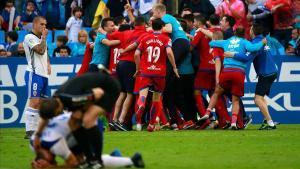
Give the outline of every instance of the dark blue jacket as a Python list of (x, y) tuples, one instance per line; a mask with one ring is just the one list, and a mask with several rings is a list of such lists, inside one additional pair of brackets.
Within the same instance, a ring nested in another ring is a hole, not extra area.
[[(272, 53), (271, 51), (277, 49), (272, 49), (268, 43), (266, 45), (259, 50), (260, 51), (245, 54), (241, 53), (237, 53), (234, 55), (234, 59), (244, 62), (249, 62), (247, 61), (253, 60), (254, 67), (256, 72), (258, 76), (266, 76), (275, 73), (277, 73), (278, 70), (273, 58), (275, 57)], [(261, 35), (257, 35), (252, 41), (252, 43), (256, 43), (261, 42), (264, 37)]]

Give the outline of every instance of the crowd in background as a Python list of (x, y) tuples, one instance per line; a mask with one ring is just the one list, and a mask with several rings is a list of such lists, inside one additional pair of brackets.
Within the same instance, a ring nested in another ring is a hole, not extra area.
[[(21, 56), (25, 56), (20, 42), (24, 39), (24, 29), (28, 33), (32, 28), (32, 21), (35, 16), (44, 16), (47, 20), (47, 27), (51, 30), (66, 30), (62, 32), (56, 31), (49, 35), (48, 42), (48, 52), (50, 57), (58, 57), (61, 44), (63, 41), (62, 57), (71, 57), (83, 56), (86, 45), (92, 39), (87, 36), (91, 29), (97, 8), (101, 0), (88, 0), (84, 1), (80, 0), (7, 0), (0, 3), (1, 14), (0, 17), (0, 29), (6, 33), (0, 33), (4, 38), (0, 44), (0, 57)], [(289, 0), (285, 1), (277, 0), (230, 0), (231, 7), (228, 7), (229, 1), (215, 0), (182, 0), (178, 2), (178, 14), (172, 12), (175, 17), (182, 17), (181, 13), (191, 13), (194, 15), (201, 15), (208, 19), (211, 14), (226, 15), (232, 16), (236, 21), (234, 28), (240, 25), (247, 27), (254, 22), (262, 23), (272, 31), (271, 36), (275, 37), (281, 44), (286, 55), (291, 55), (298, 54), (299, 50), (300, 6), (300, 0)], [(105, 0), (106, 6), (103, 10), (101, 17), (112, 17), (123, 16), (128, 17), (124, 7), (128, 2), (125, 0)], [(148, 21), (151, 15), (151, 10), (154, 0), (130, 0), (131, 6), (134, 11), (134, 16), (141, 15)], [(171, 13), (174, 1), (168, 0), (160, 0), (159, 2), (167, 4), (167, 11)], [(82, 31), (78, 34), (81, 29)]]

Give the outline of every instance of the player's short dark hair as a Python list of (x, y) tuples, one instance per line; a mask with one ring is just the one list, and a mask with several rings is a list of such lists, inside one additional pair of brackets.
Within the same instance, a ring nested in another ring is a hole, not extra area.
[(44, 119), (50, 119), (54, 117), (55, 116), (55, 112), (59, 106), (59, 102), (54, 98), (50, 98), (42, 100), (40, 107), (40, 112), (39, 110), (40, 117), (42, 117)]
[(64, 45), (59, 48), (59, 52), (62, 50), (67, 50), (69, 56), (70, 54), (70, 48)]
[(144, 18), (145, 17), (139, 16), (137, 17), (136, 17), (134, 22), (134, 26), (141, 26), (145, 25), (146, 22)]
[(112, 22), (113, 22), (113, 18), (109, 17), (107, 18), (102, 19), (101, 24), (102, 29), (103, 28), (107, 26), (107, 23), (111, 21)]
[(226, 15), (222, 16), (226, 18), (226, 22), (229, 22), (230, 27), (233, 27), (235, 24), (235, 20), (232, 16), (228, 15)]
[(16, 2), (13, 0), (6, 0), (5, 3), (5, 4), (10, 3), (14, 4)]
[(15, 31), (11, 31), (7, 33), (7, 37), (8, 37), (15, 42), (18, 40), (18, 33)]
[(244, 38), (245, 34), (245, 28), (242, 26), (238, 26), (234, 32), (235, 36), (239, 37)]
[(97, 36), (96, 30), (94, 29), (92, 29), (88, 34), (89, 38), (93, 40), (91, 41), (95, 41), (95, 37), (93, 36)]
[(122, 24), (125, 19), (125, 17), (123, 16), (118, 16), (114, 18), (114, 24), (118, 26)]
[(252, 28), (254, 35), (260, 35), (264, 33), (264, 29), (263, 25), (259, 24), (253, 24)]
[(60, 36), (57, 36), (56, 40), (63, 43), (65, 45), (68, 41), (68, 40), (67, 36), (63, 35), (58, 35)]
[(186, 14), (188, 15), (184, 15), (183, 18), (185, 20), (190, 22), (194, 22), (194, 15), (192, 14)]
[(123, 31), (130, 30), (131, 29), (131, 25), (127, 24), (122, 24), (120, 25), (118, 30), (121, 32)]
[(82, 12), (82, 8), (80, 7), (75, 7), (73, 10), (73, 15), (75, 15), (75, 13), (80, 11), (81, 12)]
[(212, 14), (211, 16), (210, 14), (209, 21), (212, 25), (219, 25), (220, 21), (220, 17), (218, 15), (214, 14)]
[(179, 21), (182, 28), (184, 32), (186, 32), (188, 27), (187, 24), (187, 22), (186, 21), (182, 19), (178, 19), (178, 21)]
[(35, 18), (34, 16), (33, 23), (39, 22), (37, 21), (41, 20), (45, 20), (46, 22), (46, 18), (42, 16), (36, 16)]
[(192, 9), (190, 8), (185, 8), (181, 11), (188, 11), (192, 12)]
[(29, 3), (33, 3), (35, 6), (35, 1), (33, 0), (27, 0), (26, 3), (26, 7)]
[(162, 20), (158, 18), (159, 19), (156, 19), (152, 20), (152, 26), (153, 30), (157, 31), (162, 29), (163, 28), (165, 24)]
[(206, 24), (206, 20), (204, 16), (200, 15), (198, 15), (194, 17), (194, 20), (198, 21), (202, 23), (204, 26)]

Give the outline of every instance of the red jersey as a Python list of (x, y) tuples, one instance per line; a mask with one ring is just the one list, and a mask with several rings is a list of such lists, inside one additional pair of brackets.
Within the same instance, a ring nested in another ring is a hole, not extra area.
[[(130, 30), (122, 32), (124, 35), (124, 39), (125, 40), (121, 41), (121, 48), (124, 49), (139, 39), (139, 37), (143, 37), (149, 33), (146, 30), (145, 26), (135, 26), (135, 28), (134, 30)], [(134, 54), (135, 50), (131, 50), (131, 51), (124, 53), (119, 56), (119, 60), (122, 61), (127, 61), (134, 62)]]
[[(199, 55), (200, 59), (199, 72), (200, 70), (209, 71), (214, 71), (215, 69), (213, 58), (212, 54), (208, 51), (210, 50), (209, 42), (212, 40), (201, 32), (199, 30), (195, 35), (193, 40), (191, 43), (192, 46), (197, 48), (198, 50)], [(213, 32), (217, 31), (221, 31), (221, 29), (219, 28), (210, 28), (212, 29), (208, 29)]]
[(171, 47), (172, 47), (172, 42), (170, 38), (169, 37), (162, 34), (153, 33), (146, 36), (142, 39), (139, 45), (137, 50), (140, 50), (142, 54), (140, 61), (140, 71), (141, 75), (154, 76), (159, 76), (163, 77), (166, 76), (166, 63), (167, 55), (166, 48)]
[[(119, 60), (118, 61), (119, 54), (120, 56), (119, 49), (121, 48), (121, 44), (118, 45), (110, 47), (109, 65), (109, 70), (113, 73), (117, 72), (116, 71), (116, 64), (117, 64)], [(121, 32), (117, 31), (107, 35), (107, 38), (110, 40), (118, 40), (122, 41), (124, 38), (123, 34)]]
[(90, 47), (91, 44), (89, 43), (87, 43), (84, 55), (82, 62), (82, 64), (79, 71), (78, 70), (77, 76), (81, 75), (87, 72), (88, 72), (89, 66), (89, 64), (92, 59), (92, 55), (93, 51)]
[(273, 17), (273, 25), (274, 29), (286, 28), (292, 26), (293, 22), (292, 4), (290, 0), (267, 0), (265, 4), (266, 7), (270, 10), (274, 7), (279, 4), (283, 4), (283, 6), (278, 8), (272, 15)]

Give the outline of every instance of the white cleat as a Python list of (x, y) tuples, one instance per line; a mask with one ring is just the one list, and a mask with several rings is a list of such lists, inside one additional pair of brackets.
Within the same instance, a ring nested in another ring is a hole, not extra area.
[(137, 124), (136, 127), (136, 131), (142, 131), (142, 124)]

